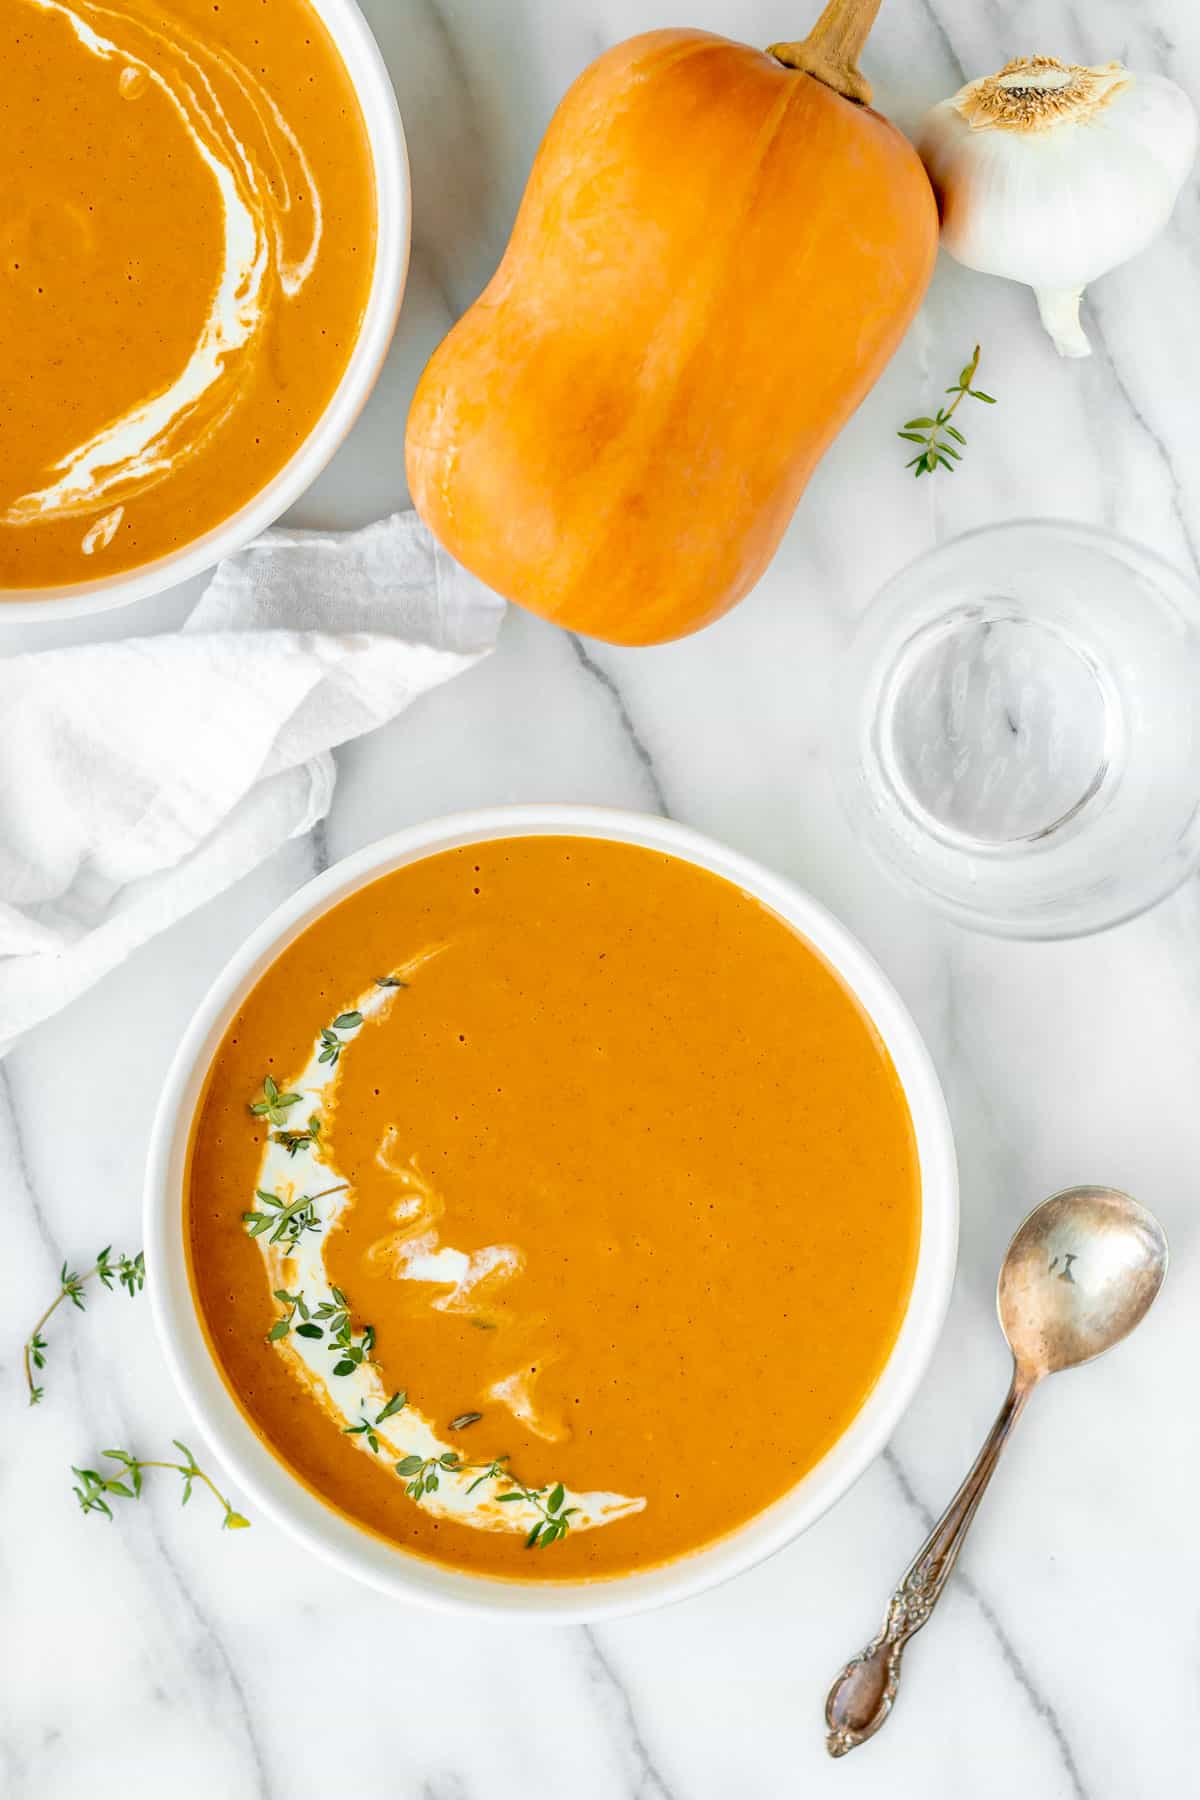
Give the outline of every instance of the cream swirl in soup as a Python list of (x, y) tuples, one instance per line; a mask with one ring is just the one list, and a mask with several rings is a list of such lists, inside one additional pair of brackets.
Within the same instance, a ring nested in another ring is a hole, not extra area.
[[(355, 1331), (354, 1299), (336, 1286), (326, 1265), (325, 1244), (353, 1205), (353, 1188), (326, 1147), (320, 1121), (333, 1118), (344, 1058), (370, 1054), (370, 1030), (386, 1018), (411, 980), (449, 945), (436, 944), (414, 956), (384, 984), (376, 983), (344, 1008), (315, 1041), (308, 1062), (283, 1093), (283, 1115), (296, 1114), (296, 1127), (269, 1134), (246, 1216), (281, 1314), (268, 1340), (315, 1403), (337, 1424), (360, 1454), (376, 1458), (431, 1515), (476, 1530), (514, 1533), (523, 1539), (559, 1519), (572, 1531), (590, 1531), (641, 1510), (645, 1499), (602, 1491), (577, 1492), (555, 1478), (530, 1493), (507, 1462), (471, 1461), (465, 1425), (456, 1433), (440, 1431), (409, 1390), (390, 1386), (374, 1352), (374, 1329), (368, 1324)], [(375, 1163), (397, 1182), (391, 1222), (398, 1228), (373, 1241), (366, 1254), (394, 1280), (413, 1283), (416, 1306), (485, 1322), (488, 1329), (523, 1345), (525, 1323), (506, 1298), (526, 1256), (517, 1245), (484, 1245), (468, 1253), (440, 1241), (444, 1202), (414, 1156), (402, 1156), (395, 1127), (384, 1134)], [(522, 1353), (516, 1364), (489, 1385), (484, 1397), (507, 1410), (516, 1423), (553, 1442), (566, 1434), (542, 1410), (535, 1395), (537, 1370)]]

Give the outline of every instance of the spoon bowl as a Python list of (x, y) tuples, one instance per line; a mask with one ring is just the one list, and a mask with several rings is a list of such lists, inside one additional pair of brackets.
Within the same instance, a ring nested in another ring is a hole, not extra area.
[(1023, 1382), (1032, 1383), (1051, 1373), (1091, 1361), (1122, 1340), (1142, 1319), (1163, 1284), (1169, 1258), (1165, 1234), (1155, 1217), (1127, 1194), (1107, 1187), (1077, 1186), (1052, 1195), (1031, 1212), (1018, 1229), (1010, 1245), (998, 1280), (997, 1303), (1000, 1320)]

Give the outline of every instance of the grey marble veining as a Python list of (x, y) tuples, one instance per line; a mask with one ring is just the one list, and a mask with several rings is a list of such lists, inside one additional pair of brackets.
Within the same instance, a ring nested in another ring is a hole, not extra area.
[[(883, 884), (848, 835), (824, 770), (833, 724), (829, 672), (874, 589), (905, 560), (967, 526), (1040, 512), (1105, 523), (1199, 572), (1200, 188), (1193, 178), (1163, 239), (1090, 295), (1093, 359), (1062, 364), (1039, 330), (1027, 291), (944, 264), (906, 344), (822, 464), (771, 571), (743, 607), (701, 636), (657, 650), (617, 651), (511, 614), (494, 657), (339, 757), (339, 788), (326, 825), (161, 939), (20, 1045), (0, 1069), (0, 1178), (7, 1228), (0, 1294), (0, 1787), (3, 1800), (115, 1799), (131, 1791), (260, 1800), (328, 1793), (405, 1800), (525, 1800), (534, 1790), (586, 1800), (737, 1800), (750, 1795), (920, 1796), (925, 1800), (1171, 1800), (1194, 1791), (1200, 1758), (1200, 1422), (1192, 1373), (1200, 1356), (1200, 888), (1194, 882), (1148, 916), (1101, 938), (1051, 947), (965, 937)], [(46, 1405), (30, 1416), (20, 1394), (19, 1344), (63, 1257), (138, 1245), (141, 1165), (162, 1074), (186, 1018), (225, 959), (272, 906), (323, 864), (411, 820), (464, 806), (554, 797), (668, 812), (784, 870), (841, 913), (892, 974), (926, 1035), (948, 1092), (963, 1169), (963, 1242), (955, 1299), (929, 1376), (886, 1453), (835, 1511), (772, 1563), (669, 1612), (582, 1631), (478, 1627), (404, 1611), (311, 1561), (267, 1525), (225, 1537), (201, 1494), (184, 1513), (169, 1479), (113, 1526), (77, 1515), (67, 1467), (115, 1440), (157, 1447), (189, 1425), (156, 1354), (147, 1306), (107, 1294), (55, 1333)], [(640, 0), (364, 0), (395, 75), (412, 151), (417, 213), (410, 289), (389, 368), (353, 436), (294, 514), (299, 523), (357, 524), (403, 502), (402, 419), (423, 359), (492, 271), (553, 101), (589, 58), (624, 35), (674, 17)], [(997, 1262), (1017, 1217), (1046, 1191), (1085, 1178), (1126, 1185), (1164, 1217), (1175, 1259), (1160, 1307), (1119, 1356), (1040, 1393), (1012, 1444), (935, 1625), (910, 1650), (902, 1702), (880, 1743), (834, 1767), (822, 1751), (820, 1704), (835, 1667), (876, 1628), (890, 1586), (973, 1456), (1008, 1380), (991, 1294)], [(1200, 96), (1200, 15), (1189, 0), (886, 0), (868, 58), (880, 105), (906, 125), (961, 80), (1031, 50), (1161, 69)], [(974, 422), (969, 463), (956, 478), (911, 482), (893, 430), (950, 380), (976, 340), (997, 409)], [(763, 43), (804, 31), (811, 9), (769, 0), (694, 0), (688, 21)], [(89, 623), (5, 631), (0, 650), (168, 627), (186, 612), (192, 588)]]

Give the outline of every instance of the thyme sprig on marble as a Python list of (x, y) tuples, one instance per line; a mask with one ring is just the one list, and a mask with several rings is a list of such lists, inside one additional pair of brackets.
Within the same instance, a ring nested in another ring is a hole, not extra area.
[(71, 1271), (65, 1261), (61, 1267), (59, 1291), (36, 1322), (23, 1347), (24, 1372), (31, 1406), (41, 1402), (45, 1389), (34, 1381), (34, 1373), (45, 1369), (48, 1346), (43, 1330), (56, 1309), (68, 1300), (79, 1311), (86, 1310), (86, 1284), (96, 1278), (110, 1292), (115, 1282), (132, 1297), (141, 1292), (145, 1281), (144, 1253), (140, 1251), (135, 1256), (123, 1255), (113, 1260), (111, 1244), (99, 1252), (93, 1265), (82, 1274)]
[(343, 1191), (348, 1184), (340, 1183), (311, 1195), (303, 1194), (286, 1203), (278, 1194), (256, 1188), (256, 1198), (263, 1203), (263, 1209), (243, 1212), (242, 1217), (247, 1234), (255, 1238), (270, 1230), (268, 1242), (272, 1245), (282, 1243), (292, 1250), (297, 1249), (304, 1232), (321, 1230), (321, 1222), (316, 1216), (314, 1202), (332, 1193)]
[(187, 1505), (197, 1481), (210, 1490), (224, 1510), (223, 1529), (249, 1529), (250, 1521), (235, 1509), (209, 1476), (199, 1465), (190, 1449), (181, 1440), (171, 1440), (186, 1460), (182, 1462), (163, 1459), (143, 1459), (122, 1448), (105, 1449), (100, 1455), (118, 1464), (118, 1472), (107, 1476), (93, 1469), (72, 1465), (72, 1471), (80, 1484), (72, 1488), (83, 1513), (101, 1513), (112, 1522), (113, 1515), (109, 1502), (111, 1498), (131, 1500), (140, 1499), (143, 1489), (143, 1470), (160, 1469), (175, 1471), (183, 1480), (181, 1504)]
[(466, 1463), (457, 1452), (447, 1451), (426, 1459), (412, 1453), (395, 1464), (396, 1473), (407, 1480), (406, 1493), (417, 1502), (440, 1487), (440, 1472), (460, 1474), (479, 1471), (467, 1489), (468, 1496), (487, 1481), (508, 1483), (506, 1492), (496, 1495), (498, 1505), (524, 1501), (533, 1506), (541, 1516), (526, 1538), (525, 1549), (545, 1548), (568, 1535), (571, 1520), (579, 1508), (565, 1506), (565, 1490), (561, 1481), (551, 1488), (529, 1488), (506, 1468), (507, 1457), (496, 1458), (487, 1463)]
[(271, 1124), (277, 1127), (286, 1127), (288, 1110), (302, 1100), (303, 1096), (296, 1092), (281, 1093), (274, 1079), (269, 1074), (264, 1077), (262, 1095), (259, 1100), (249, 1103), (249, 1112), (256, 1117), (266, 1117)]
[(981, 355), (980, 346), (976, 344), (970, 361), (961, 371), (957, 382), (946, 389), (946, 393), (956, 396), (949, 405), (940, 407), (935, 417), (922, 416), (909, 420), (897, 435), (922, 447), (905, 466), (914, 470), (915, 477), (934, 472), (941, 466), (953, 473), (956, 463), (962, 459), (962, 450), (955, 445), (966, 447), (966, 437), (951, 421), (963, 398), (968, 396), (989, 405), (996, 403), (995, 397), (973, 386)]
[(363, 1015), (357, 1009), (339, 1015), (330, 1026), (322, 1028), (320, 1036), (322, 1047), (318, 1057), (318, 1062), (336, 1065), (345, 1043), (337, 1033), (357, 1029), (363, 1022)]

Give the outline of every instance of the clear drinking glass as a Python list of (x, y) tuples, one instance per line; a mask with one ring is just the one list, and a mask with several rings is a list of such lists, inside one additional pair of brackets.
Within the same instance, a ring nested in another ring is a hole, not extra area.
[(837, 757), (838, 782), (855, 831), (885, 866), (962, 924), (1004, 935), (1053, 939), (1094, 931), (1132, 916), (1172, 891), (1200, 861), (1200, 593), (1173, 568), (1147, 550), (1094, 528), (1050, 520), (977, 529), (917, 560), (885, 586), (863, 619), (845, 666)]

